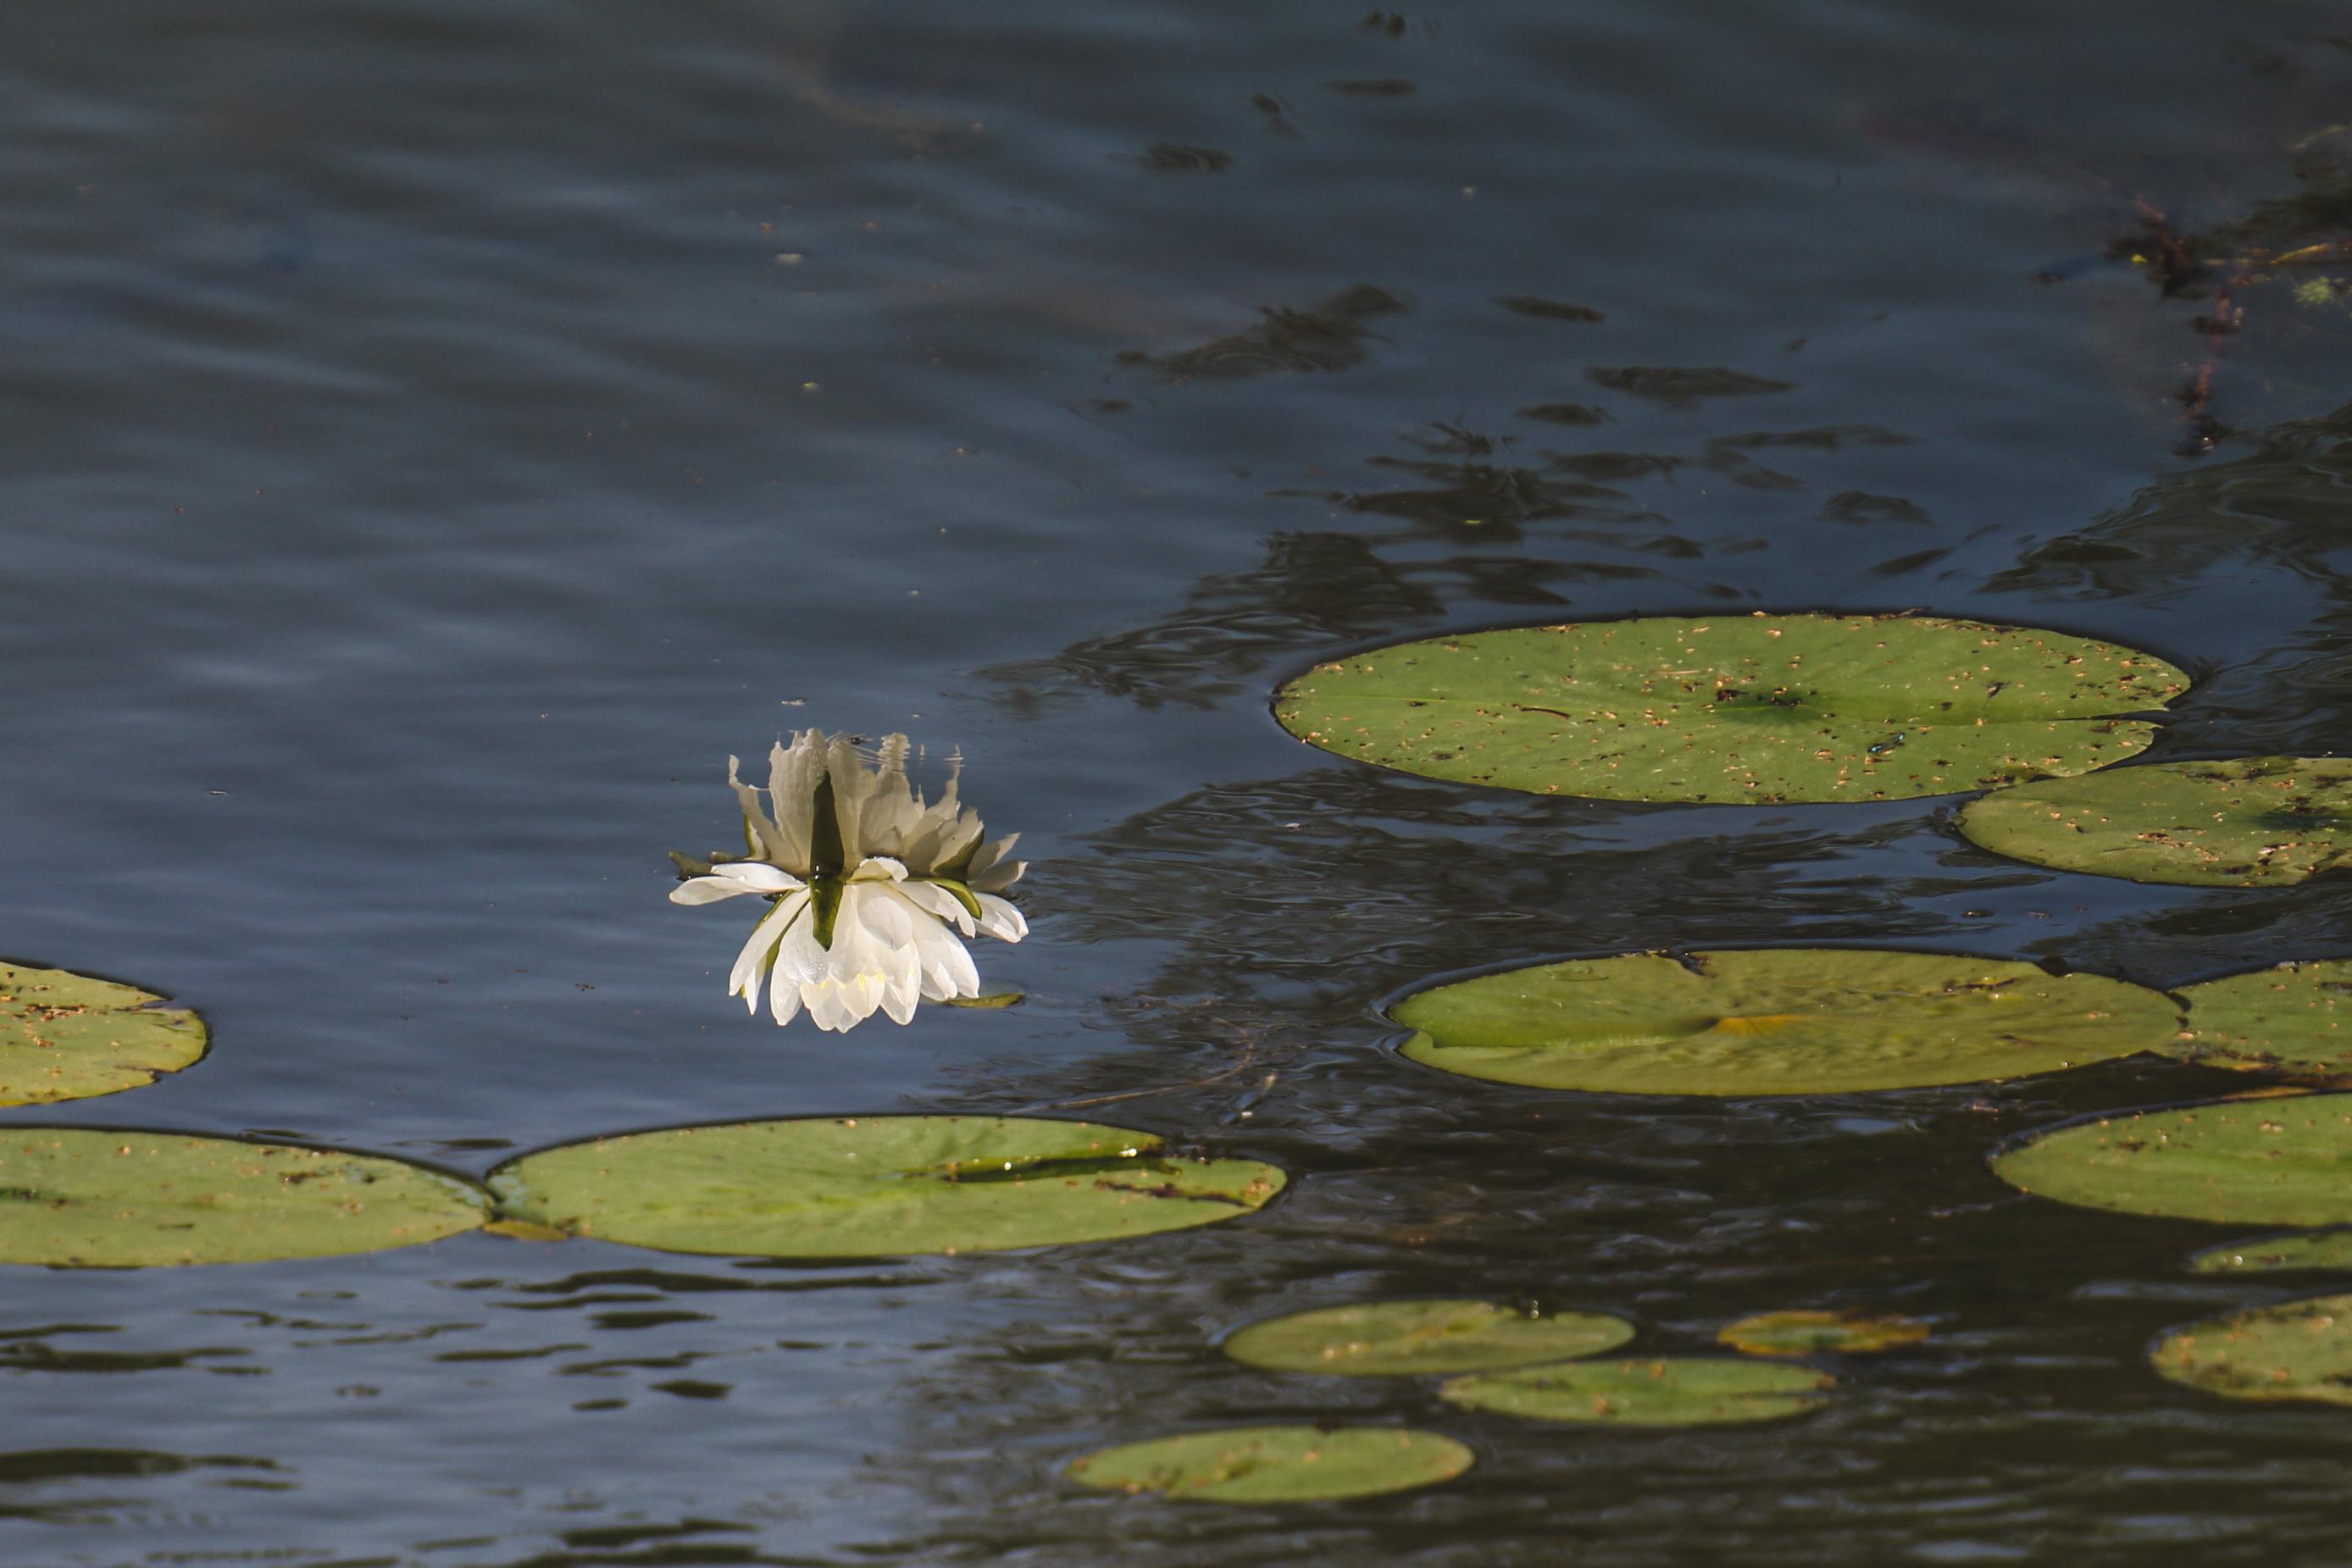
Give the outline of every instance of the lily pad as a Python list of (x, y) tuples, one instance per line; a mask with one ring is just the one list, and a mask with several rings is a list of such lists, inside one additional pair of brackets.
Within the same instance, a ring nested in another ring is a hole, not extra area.
[(2352, 865), (2352, 758), (2263, 758), (2144, 766), (2085, 779), (2048, 780), (1986, 796), (1962, 810), (1958, 824), (1966, 836), (1986, 850), (2039, 865), (2150, 883), (2229, 886), (2280, 886)]
[(1249, 1160), (1206, 1160), (1171, 1155), (1158, 1135), (1115, 1126), (1038, 1119), (950, 1116), (885, 1116), (761, 1121), (624, 1134), (531, 1154), (499, 1167), (488, 1180), (505, 1214), (585, 1237), (679, 1252), (807, 1258), (877, 1256), (989, 1250), (1111, 1239), (1188, 1228), (1252, 1213), (1281, 1190), (1286, 1177), (1278, 1168)]
[(490, 1217), (485, 1195), (458, 1179), (389, 1158), (289, 1145), (115, 1130), (37, 1126), (0, 1134), (0, 1262), (54, 1266), (127, 1268), (288, 1260), (372, 1251), (428, 1241), (478, 1228)]
[(131, 986), (60, 970), (0, 964), (0, 1105), (39, 1104), (106, 1094), (152, 1083), (159, 1075), (185, 1068), (203, 1057), (208, 1039), (205, 1025), (194, 1011), (163, 1006), (163, 998)]
[(1863, 1092), (1977, 1082), (2044, 1072), (2150, 1049), (2172, 1040), (2180, 1016), (2168, 998), (2126, 982), (2080, 973), (2056, 977), (2032, 964), (1945, 955), (1845, 949), (1722, 950), (1675, 959), (1654, 953), (1557, 963), (1489, 975), (1415, 994), (1390, 1009), (1394, 1019), (1418, 1031), (1402, 1050), (1408, 1059), (1466, 1076), (1549, 1089), (1728, 1096)]
[(2340, 1228), (2291, 1233), (2223, 1244), (2199, 1251), (2189, 1259), (2191, 1270), (2200, 1274), (2307, 1270), (2352, 1270), (2352, 1229)]
[(1441, 1396), (1458, 1405), (1543, 1420), (1634, 1426), (1678, 1427), (1764, 1421), (1799, 1415), (1814, 1408), (1835, 1379), (1814, 1369), (1764, 1362), (1711, 1357), (1669, 1357), (1532, 1367), (1453, 1378), (1440, 1387)]
[(2352, 1073), (2352, 960), (2336, 959), (2288, 964), (2187, 987), (2178, 994), (2189, 1004), (2188, 1029), (2168, 1051), (2210, 1065), (2331, 1076)]
[(1793, 1310), (1752, 1315), (1727, 1325), (1717, 1333), (1719, 1343), (1748, 1354), (1786, 1356), (1822, 1353), (1853, 1354), (1872, 1353), (1921, 1342), (1929, 1337), (1930, 1327), (1921, 1320), (1899, 1315), (1877, 1315), (1832, 1311)]
[(1401, 1427), (1342, 1427), (1327, 1431), (1312, 1426), (1274, 1426), (1220, 1429), (1147, 1441), (1098, 1451), (1070, 1462), (1064, 1474), (1087, 1486), (1134, 1494), (1150, 1492), (1173, 1499), (1251, 1503), (1297, 1501), (1360, 1497), (1409, 1490), (1451, 1479), (1470, 1469), (1475, 1456), (1466, 1445), (1443, 1435)]
[(1984, 789), (2106, 767), (2145, 748), (2153, 727), (2133, 715), (2161, 707), (2189, 688), (2188, 675), (2147, 653), (2044, 631), (1925, 617), (1752, 614), (1700, 619), (1658, 618), (1490, 631), (1397, 644), (1318, 666), (1280, 690), (1275, 715), (1293, 735), (1339, 755), (1437, 779), (1607, 800), (1752, 803), (1892, 800)]
[(2229, 1397), (2267, 1401), (2295, 1400), (2352, 1406), (2352, 1295), (2335, 1295), (2287, 1302), (2200, 1322), (2169, 1333), (2158, 1343), (2150, 1356), (2157, 1370), (2168, 1379)]
[(1248, 1364), (1280, 1371), (1371, 1375), (1454, 1373), (1565, 1360), (1613, 1349), (1632, 1337), (1633, 1327), (1613, 1316), (1582, 1312), (1534, 1316), (1486, 1301), (1451, 1299), (1384, 1301), (1309, 1311), (1252, 1324), (1226, 1340), (1225, 1353)]
[(2036, 1135), (1995, 1157), (1994, 1173), (2028, 1192), (2079, 1206), (2130, 1213), (2248, 1224), (2313, 1226), (2352, 1223), (2352, 1093), (2230, 1102), (2097, 1118)]

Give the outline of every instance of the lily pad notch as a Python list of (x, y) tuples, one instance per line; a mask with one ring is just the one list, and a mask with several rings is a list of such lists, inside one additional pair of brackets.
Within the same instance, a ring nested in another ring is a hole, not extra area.
[(2187, 674), (2147, 653), (2040, 629), (1917, 616), (1755, 613), (1695, 619), (1665, 617), (1491, 630), (1393, 644), (1317, 665), (1278, 690), (1274, 716), (1289, 733), (1334, 754), (1431, 778), (1549, 794), (1621, 800), (1743, 804), (1895, 800), (1998, 788), (2106, 767), (2144, 750), (2155, 734), (2147, 716), (2175, 702), (2191, 684)]

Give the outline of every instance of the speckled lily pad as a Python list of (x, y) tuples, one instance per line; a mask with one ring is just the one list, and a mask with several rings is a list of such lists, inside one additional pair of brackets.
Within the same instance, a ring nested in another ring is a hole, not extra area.
[(1226, 1354), (1244, 1363), (1274, 1370), (1360, 1375), (1453, 1373), (1570, 1359), (1611, 1350), (1631, 1339), (1633, 1328), (1616, 1317), (1585, 1312), (1534, 1315), (1481, 1300), (1445, 1299), (1370, 1302), (1304, 1312), (1249, 1325), (1224, 1341)]
[(1171, 1154), (1159, 1135), (1121, 1127), (1039, 1119), (947, 1116), (881, 1116), (753, 1122), (628, 1134), (530, 1154), (501, 1166), (488, 1178), (505, 1216), (595, 1239), (680, 1252), (813, 1258), (990, 1250), (1111, 1239), (1198, 1226), (1252, 1213), (1283, 1187), (1280, 1169), (1249, 1160), (1206, 1160)]
[(1402, 1049), (1408, 1059), (1466, 1076), (1552, 1089), (1731, 1096), (1860, 1092), (1983, 1081), (2041, 1073), (2168, 1044), (2178, 1032), (2179, 1014), (2165, 996), (2125, 982), (2084, 974), (2054, 977), (2032, 964), (1954, 956), (1852, 949), (1725, 950), (1675, 958), (1650, 954), (1566, 962), (1493, 974), (1414, 994), (1391, 1009), (1397, 1021), (1419, 1031)]
[(1451, 1403), (1541, 1420), (1628, 1426), (1679, 1427), (1766, 1421), (1802, 1414), (1817, 1406), (1834, 1380), (1826, 1374), (1797, 1365), (1720, 1357), (1666, 1357), (1530, 1367), (1454, 1378), (1441, 1385), (1440, 1395)]
[(1811, 1310), (1791, 1310), (1751, 1315), (1726, 1326), (1717, 1334), (1719, 1343), (1748, 1354), (1790, 1356), (1821, 1353), (1849, 1354), (1874, 1353), (1925, 1341), (1930, 1334), (1927, 1323), (1908, 1316)]
[(2093, 1208), (2252, 1225), (2316, 1226), (2352, 1223), (2352, 1094), (2336, 1093), (2231, 1102), (2095, 1118), (2032, 1136), (1996, 1156), (1992, 1168), (2002, 1179), (2036, 1195)]
[(2084, 779), (2058, 779), (2003, 790), (1971, 803), (1960, 814), (1958, 826), (1971, 841), (1998, 853), (2040, 865), (2151, 883), (2232, 886), (2284, 886), (2352, 865), (2352, 758), (2262, 758), (2137, 767)]
[(2352, 1406), (2352, 1295), (2334, 1295), (2284, 1303), (2196, 1323), (2166, 1334), (2150, 1353), (2154, 1366), (2166, 1378), (2222, 1396), (2260, 1401), (2308, 1401)]
[(377, 1250), (429, 1241), (480, 1227), (489, 1217), (487, 1197), (465, 1181), (392, 1159), (312, 1147), (177, 1134), (29, 1125), (0, 1134), (0, 1262), (74, 1267), (129, 1268), (299, 1259)]
[(1465, 1445), (1444, 1435), (1399, 1427), (1341, 1427), (1328, 1431), (1309, 1426), (1226, 1428), (1137, 1443), (1096, 1452), (1070, 1462), (1064, 1474), (1087, 1487), (1181, 1500), (1250, 1503), (1283, 1502), (1360, 1497), (1414, 1489), (1451, 1479), (1471, 1468), (1475, 1456)]
[(163, 998), (131, 986), (60, 970), (0, 964), (0, 1106), (46, 1103), (106, 1094), (152, 1083), (159, 1075), (184, 1069), (203, 1057), (208, 1039), (205, 1023), (192, 1010), (163, 1006)]
[(2187, 987), (2178, 994), (2189, 1005), (2188, 1028), (2169, 1052), (2210, 1065), (2324, 1076), (2352, 1074), (2352, 958), (2286, 964)]
[(1636, 620), (1478, 632), (1393, 645), (1317, 666), (1281, 689), (1275, 714), (1292, 734), (1339, 755), (1442, 779), (1610, 800), (1753, 803), (1892, 800), (1985, 789), (2103, 768), (2143, 750), (2153, 731), (2137, 715), (2164, 706), (2188, 689), (2188, 675), (2147, 653), (2041, 630), (1926, 617), (1759, 614)]

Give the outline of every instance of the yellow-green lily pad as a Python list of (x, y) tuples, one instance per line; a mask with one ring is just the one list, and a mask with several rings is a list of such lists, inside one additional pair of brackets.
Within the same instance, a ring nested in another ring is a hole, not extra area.
[(1090, 1487), (1135, 1494), (1152, 1493), (1177, 1500), (1261, 1503), (1355, 1498), (1409, 1490), (1449, 1480), (1469, 1469), (1475, 1457), (1466, 1445), (1440, 1434), (1393, 1427), (1351, 1427), (1326, 1430), (1313, 1426), (1272, 1426), (1227, 1428), (1150, 1440), (1097, 1451), (1072, 1461), (1063, 1472), (1071, 1479)]
[(1848, 1092), (1969, 1082), (2041, 1073), (2162, 1046), (2179, 1031), (2179, 1015), (2168, 998), (2126, 982), (2082, 973), (2057, 977), (2029, 963), (1955, 956), (1852, 949), (1721, 950), (1675, 958), (1651, 953), (1556, 963), (1489, 975), (1414, 994), (1390, 1009), (1395, 1020), (1417, 1031), (1402, 1050), (1407, 1059), (1471, 1077), (1549, 1089), (1727, 1096)]
[(2210, 1065), (2325, 1076), (2352, 1073), (2352, 958), (2286, 964), (2187, 987), (2177, 994), (2189, 1005), (2187, 1030), (2168, 1051)]
[(2144, 766), (2084, 779), (2054, 779), (1990, 795), (1967, 806), (1958, 820), (1962, 833), (1984, 849), (2036, 864), (2149, 883), (2229, 886), (2281, 886), (2352, 865), (2352, 758), (2275, 757)]
[(2308, 1401), (2352, 1406), (2352, 1295), (2336, 1295), (2291, 1301), (2196, 1323), (2167, 1333), (2155, 1346), (2150, 1357), (2158, 1372), (2170, 1380), (2228, 1397), (2263, 1401)]
[(159, 1075), (185, 1068), (204, 1056), (207, 1040), (205, 1025), (193, 1010), (164, 1006), (164, 998), (131, 986), (61, 970), (0, 963), (0, 1105), (38, 1104), (101, 1095), (151, 1084)]
[(1251, 1214), (1282, 1189), (1286, 1177), (1277, 1167), (1253, 1161), (1202, 1159), (1171, 1154), (1157, 1134), (1115, 1126), (1041, 1119), (952, 1116), (882, 1116), (760, 1121), (623, 1134), (535, 1153), (503, 1165), (488, 1178), (505, 1215), (590, 1238), (679, 1252), (804, 1258), (882, 1256), (990, 1250), (1104, 1239), (1188, 1228)]
[(2187, 674), (2148, 653), (2042, 630), (1932, 618), (1816, 614), (1641, 619), (1479, 632), (1401, 643), (1319, 665), (1281, 688), (1275, 715), (1293, 735), (1339, 755), (1433, 778), (1553, 794), (1629, 800), (1754, 803), (1894, 800), (1985, 789), (2103, 768), (2143, 750), (2154, 733), (2140, 715), (2168, 705), (2189, 688)]
[(1766, 1421), (1803, 1414), (1816, 1407), (1835, 1379), (1810, 1367), (1721, 1357), (1666, 1357), (1529, 1367), (1454, 1378), (1440, 1386), (1440, 1396), (1454, 1404), (1540, 1420), (1653, 1427), (1678, 1427)]
[(1270, 1370), (1363, 1375), (1454, 1373), (1570, 1359), (1612, 1350), (1633, 1337), (1633, 1326), (1611, 1315), (1588, 1312), (1530, 1314), (1482, 1300), (1445, 1299), (1360, 1303), (1305, 1312), (1251, 1324), (1226, 1339), (1223, 1348), (1235, 1360)]
[(2198, 1273), (2277, 1272), (2302, 1270), (2352, 1270), (2352, 1229), (2338, 1228), (2289, 1233), (2222, 1244), (2195, 1252), (2189, 1261), (2191, 1270)]
[(1996, 1156), (1994, 1173), (2027, 1192), (2079, 1206), (2129, 1213), (2247, 1224), (2319, 1226), (2352, 1223), (2352, 1094), (2336, 1093), (2223, 1102), (2181, 1108), (2103, 1116), (2037, 1134)]
[(1930, 1336), (1927, 1323), (1908, 1316), (1816, 1310), (1790, 1310), (1752, 1315), (1737, 1321), (1718, 1332), (1718, 1342), (1735, 1350), (1753, 1355), (1792, 1356), (1821, 1353), (1849, 1354), (1874, 1353), (1921, 1342)]
[(30, 1125), (0, 1134), (0, 1262), (68, 1267), (131, 1268), (289, 1260), (371, 1251), (421, 1243), (479, 1228), (490, 1216), (488, 1198), (467, 1182), (390, 1158), (304, 1146), (191, 1135)]

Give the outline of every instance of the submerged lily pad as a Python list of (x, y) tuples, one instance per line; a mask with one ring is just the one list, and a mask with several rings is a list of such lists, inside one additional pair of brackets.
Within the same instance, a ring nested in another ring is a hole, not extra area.
[(1254, 1212), (1283, 1187), (1279, 1168), (1249, 1160), (1204, 1160), (1171, 1155), (1158, 1135), (1121, 1127), (1039, 1119), (950, 1116), (882, 1116), (761, 1121), (625, 1134), (531, 1154), (501, 1166), (488, 1179), (506, 1215), (596, 1239), (680, 1252), (813, 1258), (990, 1250), (1110, 1239), (1198, 1226)]
[(106, 1094), (152, 1083), (159, 1075), (185, 1068), (203, 1057), (208, 1038), (205, 1026), (193, 1010), (162, 1006), (163, 998), (133, 987), (60, 970), (0, 964), (0, 1105), (37, 1104)]
[(2342, 1228), (2284, 1234), (2224, 1244), (2196, 1252), (2189, 1260), (2191, 1270), (2200, 1273), (2263, 1272), (2305, 1270), (2352, 1270), (2352, 1229)]
[(2336, 1295), (2287, 1302), (2200, 1322), (2171, 1332), (2159, 1341), (2150, 1355), (2157, 1371), (2170, 1380), (2229, 1397), (2265, 1401), (2295, 1400), (2352, 1406), (2352, 1295)]
[(1538, 1366), (1454, 1378), (1440, 1386), (1441, 1396), (1454, 1404), (1541, 1420), (1640, 1426), (1695, 1426), (1771, 1420), (1801, 1414), (1815, 1407), (1835, 1381), (1826, 1374), (1801, 1366), (1717, 1357), (1669, 1357), (1654, 1359)]
[(1698, 953), (1681, 962), (1654, 953), (1558, 963), (1490, 975), (1415, 994), (1390, 1009), (1395, 1020), (1418, 1031), (1402, 1051), (1408, 1059), (1465, 1076), (1550, 1089), (1729, 1096), (1860, 1092), (1967, 1082), (2037, 1073), (2125, 1055), (2170, 1041), (2179, 1016), (2168, 998), (2129, 983), (2081, 973), (2056, 977), (2032, 964), (1943, 955), (1843, 949), (1788, 948)]
[(1475, 1457), (1468, 1446), (1443, 1435), (1401, 1427), (1342, 1427), (1328, 1431), (1308, 1425), (1219, 1429), (1131, 1444), (1096, 1452), (1072, 1461), (1064, 1471), (1069, 1479), (1094, 1488), (1135, 1493), (1152, 1492), (1172, 1499), (1240, 1502), (1283, 1502), (1360, 1497), (1409, 1490), (1451, 1479), (1470, 1469)]
[(2188, 1029), (2169, 1051), (2210, 1065), (2327, 1075), (2352, 1073), (2352, 960), (2334, 959), (2285, 965), (2186, 987), (2178, 995), (2189, 1004)]
[(126, 1268), (287, 1260), (371, 1251), (429, 1241), (478, 1228), (489, 1218), (488, 1200), (468, 1183), (394, 1159), (304, 1146), (165, 1134), (41, 1126), (16, 1128), (0, 1135), (0, 1262), (57, 1266)]
[(2231, 886), (2284, 886), (2352, 865), (2352, 758), (2261, 758), (2145, 766), (2081, 779), (2053, 779), (1990, 795), (1967, 806), (1958, 820), (1962, 833), (1984, 849), (2036, 864), (2150, 883)]
[(2102, 1117), (2038, 1134), (1995, 1157), (1994, 1173), (2027, 1192), (2084, 1207), (2131, 1213), (2249, 1224), (2310, 1226), (2352, 1223), (2352, 1093), (2231, 1102)]
[(1717, 1333), (1718, 1342), (1748, 1354), (1781, 1356), (1824, 1353), (1857, 1354), (1876, 1352), (1921, 1342), (1929, 1337), (1929, 1325), (1916, 1319), (1899, 1315), (1875, 1315), (1833, 1311), (1793, 1310), (1752, 1315), (1729, 1324)]
[(1441, 779), (1609, 800), (1753, 803), (1903, 799), (1989, 788), (2107, 766), (2144, 749), (2153, 728), (2130, 716), (2163, 706), (2188, 689), (2189, 676), (2149, 654), (2045, 631), (1924, 617), (1752, 614), (1703, 619), (1662, 618), (1499, 630), (1397, 644), (1318, 666), (1281, 689), (1275, 714), (1293, 735), (1337, 754)]
[(1226, 1340), (1223, 1349), (1237, 1361), (1273, 1370), (1362, 1375), (1403, 1375), (1462, 1372), (1571, 1359), (1612, 1349), (1633, 1337), (1633, 1326), (1610, 1315), (1584, 1312), (1531, 1315), (1486, 1301), (1450, 1299), (1402, 1301), (1358, 1304), (1299, 1312), (1250, 1325)]

